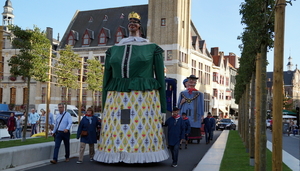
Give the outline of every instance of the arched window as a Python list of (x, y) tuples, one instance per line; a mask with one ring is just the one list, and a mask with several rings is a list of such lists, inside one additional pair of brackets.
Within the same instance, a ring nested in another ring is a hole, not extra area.
[(75, 42), (74, 35), (70, 33), (68, 39), (68, 45), (74, 46)]
[(74, 46), (76, 42), (79, 38), (79, 36), (78, 32), (77, 32), (73, 30), (72, 29), (69, 33), (67, 41), (68, 46), (69, 45)]
[(116, 37), (116, 43), (119, 43), (124, 36), (120, 28), (117, 30)]
[(90, 43), (90, 38), (88, 33), (87, 30), (83, 36), (83, 45), (89, 45)]
[(107, 37), (104, 31), (104, 30), (103, 28), (100, 32), (99, 36), (99, 40), (98, 44), (106, 44), (107, 42)]

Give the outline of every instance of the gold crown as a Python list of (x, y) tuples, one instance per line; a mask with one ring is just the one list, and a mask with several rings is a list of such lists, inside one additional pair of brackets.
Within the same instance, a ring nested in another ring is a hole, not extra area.
[(132, 18), (140, 20), (141, 18), (139, 14), (133, 11), (130, 13), (129, 12), (128, 19), (128, 21), (131, 17)]

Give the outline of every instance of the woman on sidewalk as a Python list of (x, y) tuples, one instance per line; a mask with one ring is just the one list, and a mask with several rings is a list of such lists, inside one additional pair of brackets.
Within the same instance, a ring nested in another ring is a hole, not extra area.
[[(81, 164), (83, 161), (83, 157), (85, 149), (86, 144), (90, 145), (89, 146), (89, 153), (90, 161), (93, 161), (93, 158), (95, 153), (94, 144), (97, 143), (97, 133), (96, 135), (97, 127), (101, 124), (96, 116), (94, 116), (94, 113), (92, 108), (88, 108), (86, 114), (82, 119), (80, 122), (77, 132), (77, 138), (78, 140), (80, 136), (80, 147), (79, 158), (77, 162), (77, 164)], [(82, 133), (85, 132), (86, 134)]]
[(7, 123), (8, 131), (10, 135), (10, 139), (14, 139), (15, 137), (13, 134), (14, 130), (15, 132), (16, 127), (16, 123), (15, 114), (13, 113), (12, 112), (9, 118)]

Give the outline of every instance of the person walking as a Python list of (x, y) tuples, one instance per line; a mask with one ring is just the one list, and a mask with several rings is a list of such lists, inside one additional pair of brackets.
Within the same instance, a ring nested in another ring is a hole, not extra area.
[(167, 119), (164, 125), (168, 127), (168, 144), (172, 157), (172, 159), (173, 161), (171, 166), (173, 167), (177, 167), (178, 161), (179, 148), (180, 142), (185, 136), (185, 127), (183, 119), (182, 119), (178, 113), (179, 113), (179, 109), (176, 107), (174, 107), (172, 112), (172, 116), (171, 117)]
[(65, 110), (65, 106), (63, 103), (59, 103), (58, 106), (59, 114), (57, 114), (56, 119), (56, 123), (54, 127), (54, 130), (50, 133), (54, 136), (55, 144), (54, 152), (53, 156), (53, 160), (50, 160), (50, 163), (55, 164), (57, 163), (58, 159), (58, 155), (60, 146), (62, 141), (64, 142), (65, 150), (65, 161), (67, 162), (69, 161), (70, 153), (70, 129), (72, 125), (72, 119), (70, 113), (67, 112), (63, 110)]
[(13, 113), (11, 113), (7, 123), (8, 131), (8, 132), (10, 135), (10, 139), (14, 139), (15, 137), (13, 133), (15, 131), (16, 127), (16, 123), (15, 114)]
[(40, 117), (38, 113), (37, 114), (34, 108), (33, 109), (32, 107), (31, 112), (28, 116), (29, 116), (28, 118), (29, 122), (28, 120), (30, 127), (31, 125), (31, 136), (37, 133), (37, 128), (39, 121)]
[(206, 144), (209, 144), (211, 139), (213, 138), (211, 138), (212, 134), (212, 122), (210, 121), (211, 117), (212, 116), (210, 112), (209, 111), (206, 118), (204, 118), (203, 122), (204, 126), (205, 136)]
[(49, 113), (48, 114), (49, 118), (48, 122), (50, 131), (53, 131), (55, 122), (54, 118), (54, 114), (52, 113), (51, 112), (49, 108)]
[(210, 112), (207, 113), (210, 115), (210, 119), (209, 119), (211, 126), (211, 130), (210, 141), (214, 140), (213, 139), (215, 129), (216, 125), (216, 120), (215, 119)]
[(41, 113), (39, 123), (39, 132), (45, 132), (46, 120), (46, 113), (44, 109), (41, 109), (40, 111)]
[[(185, 128), (185, 149), (187, 149), (188, 141), (188, 137), (191, 129), (190, 124), (190, 122), (186, 114), (187, 113), (182, 113), (182, 118), (184, 122)], [(181, 139), (180, 144), (180, 150), (181, 148), (182, 150), (181, 145), (183, 141)]]
[(79, 125), (77, 132), (77, 139), (81, 138), (80, 139), (80, 148), (79, 157), (77, 163), (77, 164), (81, 164), (83, 161), (83, 157), (85, 149), (86, 144), (90, 145), (89, 146), (89, 155), (90, 161), (94, 161), (94, 159), (93, 158), (95, 153), (94, 144), (97, 143), (97, 129), (101, 124), (96, 116), (94, 116), (94, 112), (92, 108), (90, 106), (87, 110), (85, 115), (80, 122)]
[(16, 124), (16, 138), (21, 138), (21, 134), (23, 127), (23, 121), (20, 115), (18, 117), (17, 115)]

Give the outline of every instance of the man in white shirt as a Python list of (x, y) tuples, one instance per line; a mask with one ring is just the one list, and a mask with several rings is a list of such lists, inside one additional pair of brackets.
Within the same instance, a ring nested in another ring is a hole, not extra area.
[(31, 136), (37, 133), (37, 126), (39, 123), (40, 115), (37, 113), (36, 112), (34, 108), (32, 108), (31, 110), (31, 114), (30, 112), (28, 116), (28, 122), (30, 127), (31, 125)]
[(50, 163), (55, 164), (57, 163), (59, 150), (62, 140), (64, 142), (65, 150), (65, 161), (67, 162), (69, 161), (70, 151), (70, 129), (72, 125), (72, 119), (70, 113), (64, 111), (65, 106), (63, 103), (59, 103), (58, 106), (59, 114), (57, 114), (53, 131), (51, 132), (53, 136), (54, 134), (55, 145), (53, 157), (53, 160), (50, 161)]

